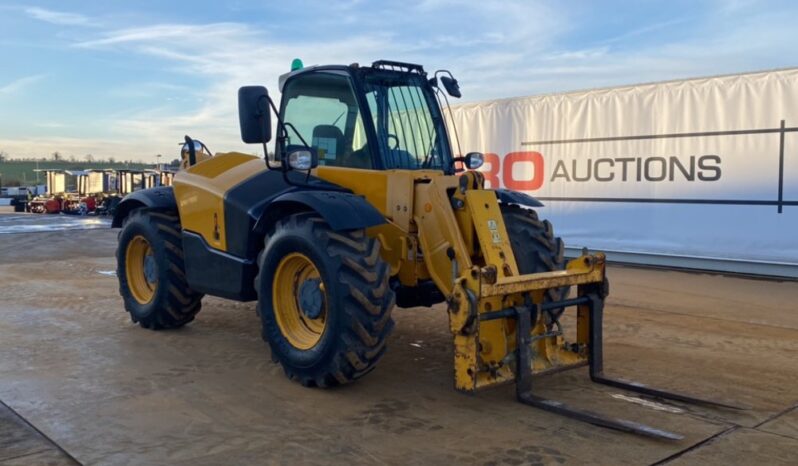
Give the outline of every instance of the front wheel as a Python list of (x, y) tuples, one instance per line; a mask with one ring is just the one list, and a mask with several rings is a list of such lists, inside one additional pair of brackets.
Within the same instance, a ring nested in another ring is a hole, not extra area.
[[(561, 238), (554, 236), (553, 228), (550, 222), (546, 220), (541, 221), (535, 211), (527, 209), (514, 205), (501, 205), (502, 214), (519, 271), (522, 274), (530, 274), (563, 270), (565, 266), (564, 253), (564, 244)], [(566, 298), (569, 291), (568, 287), (549, 289), (544, 297), (545, 302), (559, 301)], [(556, 321), (562, 313), (563, 308), (550, 310), (547, 314)]]
[(381, 259), (379, 242), (366, 236), (363, 230), (335, 232), (319, 217), (312, 213), (299, 213), (281, 220), (267, 238), (258, 260), (260, 271), (254, 282), (258, 294), (258, 312), (262, 320), (263, 337), (270, 345), (273, 358), (281, 364), (287, 376), (307, 386), (327, 387), (351, 382), (371, 371), (384, 353), (386, 340), (393, 327), (391, 313), (395, 297), (388, 284), (390, 267)]
[(132, 321), (145, 328), (156, 330), (182, 327), (193, 320), (196, 314), (200, 311), (202, 295), (190, 289), (185, 278), (181, 232), (181, 227), (177, 216), (169, 213), (137, 209), (130, 214), (120, 232), (117, 251), (117, 275), (119, 282), (119, 290), (124, 302), (125, 309), (130, 315)]

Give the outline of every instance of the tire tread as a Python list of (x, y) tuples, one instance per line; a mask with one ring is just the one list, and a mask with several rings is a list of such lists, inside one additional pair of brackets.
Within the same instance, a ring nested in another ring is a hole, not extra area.
[[(508, 205), (502, 204), (501, 210), (516, 261), (521, 274), (528, 274), (561, 270), (565, 268), (564, 253), (564, 244), (561, 238), (555, 237), (552, 224), (547, 220), (540, 220), (536, 212), (516, 205)], [(547, 290), (546, 301), (554, 301), (564, 299), (568, 293), (568, 287)]]

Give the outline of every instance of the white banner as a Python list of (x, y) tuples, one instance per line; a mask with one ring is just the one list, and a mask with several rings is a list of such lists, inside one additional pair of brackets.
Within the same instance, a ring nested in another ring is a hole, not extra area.
[(650, 263), (798, 277), (798, 69), (778, 71), (651, 84), (574, 93), (509, 99), (460, 105), (452, 108), (463, 152), (478, 151), (486, 152), (486, 164), (483, 168), (490, 185), (524, 191), (547, 204), (539, 213), (552, 222), (569, 247), (608, 251), (612, 258)]

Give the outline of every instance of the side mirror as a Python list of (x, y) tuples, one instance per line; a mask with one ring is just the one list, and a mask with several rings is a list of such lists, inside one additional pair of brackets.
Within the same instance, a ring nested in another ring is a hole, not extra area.
[(443, 85), (449, 95), (456, 98), (460, 98), (462, 95), (459, 86), (458, 81), (452, 77), (446, 76), (441, 76), (440, 81)]
[(244, 86), (239, 89), (238, 96), (239, 121), (240, 125), (241, 137), (244, 143), (268, 143), (271, 139), (271, 125), (268, 93), (266, 88), (262, 86)]
[(313, 148), (307, 148), (303, 146), (288, 146), (286, 150), (286, 154), (284, 165), (292, 169), (299, 170), (309, 170), (317, 167), (319, 163), (319, 159), (318, 152)]

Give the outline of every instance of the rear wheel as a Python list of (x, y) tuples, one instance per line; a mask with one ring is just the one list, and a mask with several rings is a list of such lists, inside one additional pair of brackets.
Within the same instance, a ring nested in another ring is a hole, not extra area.
[(289, 216), (279, 222), (266, 240), (264, 249), (258, 257), (259, 273), (255, 280), (255, 287), (258, 292), (258, 312), (262, 320), (263, 337), (270, 345), (273, 359), (281, 364), (287, 376), (307, 386), (327, 387), (351, 382), (371, 371), (384, 353), (386, 340), (393, 327), (391, 313), (395, 295), (388, 285), (389, 267), (381, 259), (379, 242), (366, 236), (363, 230), (335, 232), (314, 213), (302, 213)]
[(181, 228), (178, 217), (168, 213), (137, 209), (130, 214), (120, 232), (117, 251), (117, 274), (126, 312), (130, 314), (132, 321), (145, 328), (156, 330), (161, 329), (178, 328), (192, 321), (201, 308), (202, 295), (191, 290), (186, 282), (182, 249)]
[[(561, 270), (565, 268), (564, 251), (564, 244), (561, 238), (554, 236), (552, 224), (547, 220), (540, 221), (536, 212), (514, 205), (501, 205), (502, 214), (519, 271), (522, 274), (528, 274)], [(548, 302), (561, 300), (567, 298), (569, 287), (548, 290), (544, 300)], [(562, 312), (562, 308), (550, 311), (550, 315), (556, 320)]]

